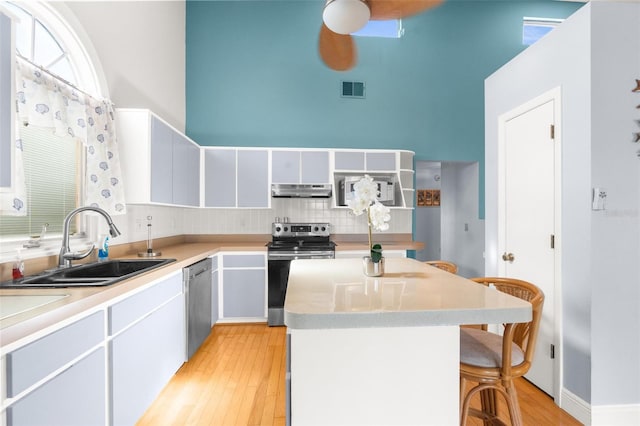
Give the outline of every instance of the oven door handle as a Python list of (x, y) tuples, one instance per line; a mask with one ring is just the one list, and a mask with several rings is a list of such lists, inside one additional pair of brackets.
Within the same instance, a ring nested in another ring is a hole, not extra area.
[(277, 255), (269, 254), (267, 260), (286, 260), (309, 259), (331, 259), (335, 257), (334, 254), (329, 253), (325, 254), (299, 254), (293, 255), (287, 254)]

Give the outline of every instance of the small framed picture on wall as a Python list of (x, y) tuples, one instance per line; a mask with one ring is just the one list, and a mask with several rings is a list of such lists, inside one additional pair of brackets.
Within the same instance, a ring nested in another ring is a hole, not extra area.
[(418, 207), (429, 207), (440, 206), (440, 190), (436, 189), (416, 189), (417, 197), (417, 203), (416, 203)]

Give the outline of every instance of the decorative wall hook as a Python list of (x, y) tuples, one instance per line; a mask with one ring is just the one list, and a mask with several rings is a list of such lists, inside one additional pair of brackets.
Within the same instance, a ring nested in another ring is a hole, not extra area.
[(636, 132), (635, 134), (634, 132), (634, 138), (633, 142), (637, 143), (640, 142), (640, 132)]
[(640, 92), (640, 79), (636, 79), (635, 82), (636, 80), (636, 86), (633, 90), (632, 88), (632, 92)]

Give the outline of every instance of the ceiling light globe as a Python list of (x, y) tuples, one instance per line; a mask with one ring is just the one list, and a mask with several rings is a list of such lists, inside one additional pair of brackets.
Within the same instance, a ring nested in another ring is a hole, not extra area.
[(369, 20), (370, 16), (370, 10), (367, 4), (362, 0), (328, 0), (323, 11), (323, 23), (332, 31), (339, 34), (350, 34), (359, 30), (365, 26)]

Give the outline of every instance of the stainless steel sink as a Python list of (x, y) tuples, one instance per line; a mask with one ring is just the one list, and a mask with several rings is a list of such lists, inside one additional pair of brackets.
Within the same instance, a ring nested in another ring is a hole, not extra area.
[(147, 259), (143, 260), (133, 259), (121, 259), (83, 265), (68, 268), (58, 269), (52, 272), (25, 278), (21, 280), (7, 282), (0, 284), (0, 288), (55, 288), (89, 286), (107, 286), (143, 273), (174, 261), (176, 259)]

